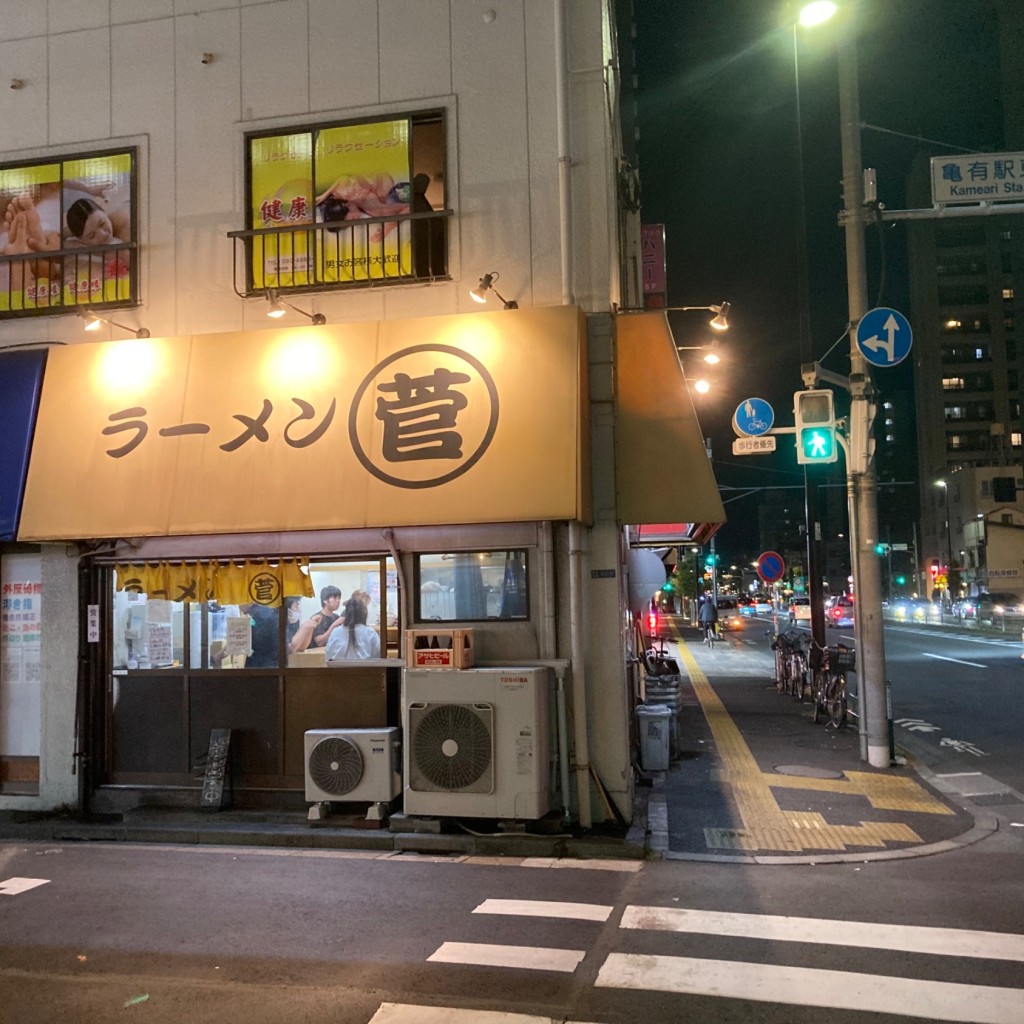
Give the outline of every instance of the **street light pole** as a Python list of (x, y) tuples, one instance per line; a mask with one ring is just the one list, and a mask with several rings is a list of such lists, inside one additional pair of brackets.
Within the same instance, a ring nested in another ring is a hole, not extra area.
[(936, 485), (943, 488), (945, 501), (945, 526), (947, 555), (945, 597), (944, 604), (949, 604), (951, 610), (952, 600), (951, 588), (952, 560), (951, 533), (950, 520), (949, 492), (948, 481), (943, 479), (936, 481)]
[(841, 217), (845, 233), (850, 334), (850, 439), (847, 472), (858, 670), (859, 717), (861, 757), (873, 767), (890, 766), (880, 563), (873, 550), (877, 539), (877, 480), (874, 463), (874, 445), (871, 432), (875, 409), (869, 368), (856, 343), (856, 325), (868, 310), (866, 269), (863, 171), (861, 163), (859, 97), (855, 24), (848, 24), (838, 44), (838, 57), (843, 189), (844, 206)]

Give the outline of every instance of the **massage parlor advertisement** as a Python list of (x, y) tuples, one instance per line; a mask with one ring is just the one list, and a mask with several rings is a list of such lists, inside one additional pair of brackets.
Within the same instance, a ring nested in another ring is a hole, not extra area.
[(134, 153), (118, 152), (47, 163), (0, 168), (0, 293), (0, 313), (26, 312), (77, 305), (123, 301), (131, 299), (130, 244), (134, 239), (132, 209)]
[(400, 277), (411, 274), (411, 248), (408, 222), (380, 220), (390, 215), (406, 215), (411, 211), (411, 195), (408, 120), (330, 127), (311, 132), (251, 139), (252, 226), (279, 230), (258, 235), (253, 248), (253, 289), (300, 287), (320, 283), (340, 283)]

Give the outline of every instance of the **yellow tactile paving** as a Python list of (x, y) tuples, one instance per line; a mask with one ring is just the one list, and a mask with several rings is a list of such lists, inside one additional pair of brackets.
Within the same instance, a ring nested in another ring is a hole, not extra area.
[(782, 811), (775, 799), (771, 788), (795, 788), (864, 796), (875, 808), (930, 813), (953, 813), (912, 780), (848, 771), (844, 779), (811, 779), (762, 773), (740, 732), (684, 642), (678, 642), (678, 650), (695, 693), (708, 722), (723, 767), (719, 777), (730, 786), (743, 826), (739, 828), (705, 828), (705, 840), (709, 848), (788, 852), (817, 851), (842, 851), (852, 847), (884, 847), (887, 842), (922, 843), (920, 836), (904, 823), (862, 822), (855, 825), (833, 825), (817, 812)]

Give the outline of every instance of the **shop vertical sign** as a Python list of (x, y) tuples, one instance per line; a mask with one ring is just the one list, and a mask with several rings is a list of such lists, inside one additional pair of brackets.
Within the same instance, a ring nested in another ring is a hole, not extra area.
[(42, 598), (41, 557), (37, 554), (13, 554), (0, 557), (0, 756), (39, 756), (41, 710), (41, 602)]
[(645, 308), (662, 308), (666, 305), (667, 283), (665, 247), (665, 229), (663, 224), (649, 224), (641, 226), (641, 247), (642, 285)]

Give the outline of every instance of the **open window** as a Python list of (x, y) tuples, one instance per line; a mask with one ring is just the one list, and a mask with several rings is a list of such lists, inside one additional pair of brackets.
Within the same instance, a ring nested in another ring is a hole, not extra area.
[(252, 133), (246, 137), (247, 227), (229, 234), (235, 241), (235, 289), (241, 295), (371, 286), (383, 282), (417, 282), (448, 277), (448, 199), (444, 113), (436, 110), (388, 118), (329, 124), (296, 131)]

